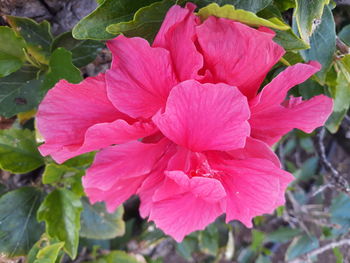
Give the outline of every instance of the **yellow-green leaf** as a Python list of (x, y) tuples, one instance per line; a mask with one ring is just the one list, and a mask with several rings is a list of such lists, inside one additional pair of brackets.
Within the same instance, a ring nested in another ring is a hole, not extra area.
[(63, 247), (64, 246), (64, 242), (57, 242), (59, 243), (52, 244), (45, 247), (39, 250), (37, 254), (36, 259), (34, 262), (35, 263), (55, 263), (60, 251)]
[(79, 240), (80, 220), (80, 216), (82, 209), (82, 205), (79, 196), (66, 189), (56, 189), (47, 196), (39, 208), (37, 215), (38, 221), (45, 221), (46, 225), (46, 232), (51, 238), (55, 238), (65, 243), (63, 248), (72, 259), (76, 258)]
[(222, 18), (232, 19), (251, 26), (264, 26), (276, 29), (283, 30), (288, 30), (290, 27), (278, 18), (276, 17), (265, 19), (259, 17), (255, 14), (251, 12), (239, 9), (235, 9), (235, 7), (231, 5), (225, 5), (221, 7), (217, 3), (212, 3), (205, 7), (200, 9), (198, 14), (202, 20), (206, 19), (210, 16), (214, 16)]
[(26, 43), (26, 48), (30, 55), (34, 57), (37, 61), (43, 64), (48, 64), (50, 53), (50, 46), (52, 41), (52, 37), (50, 28), (50, 24), (46, 21), (41, 22), (40, 24), (33, 20), (28, 18), (12, 16), (6, 16), (7, 21), (11, 26), (19, 35), (25, 39)]

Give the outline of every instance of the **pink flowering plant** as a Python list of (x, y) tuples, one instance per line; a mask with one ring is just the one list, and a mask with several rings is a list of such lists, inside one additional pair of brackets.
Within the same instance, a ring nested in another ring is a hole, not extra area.
[[(31, 151), (31, 156), (16, 165), (5, 159), (0, 160), (1, 167), (9, 172), (23, 174), (36, 170), (47, 189), (27, 186), (5, 194), (0, 199), (0, 212), (4, 203), (30, 201), (31, 209), (22, 205), (17, 212), (27, 211), (33, 228), (22, 230), (31, 238), (27, 245), (20, 243), (14, 248), (5, 236), (12, 232), (0, 229), (0, 252), (10, 257), (25, 254), (30, 250), (34, 259), (46, 258), (48, 251), (55, 254), (54, 260), (66, 253), (73, 259), (77, 256), (79, 240), (100, 239), (108, 240), (124, 235), (123, 204), (127, 202), (125, 220), (130, 205), (137, 208), (143, 224), (162, 230), (164, 234), (185, 246), (187, 241), (196, 237), (197, 230), (208, 229), (200, 233), (199, 247), (203, 249), (219, 233), (211, 223), (221, 222), (230, 243), (232, 232), (226, 226), (239, 226), (243, 229), (261, 225), (259, 219), (282, 213), (287, 217), (291, 214), (283, 208), (286, 204), (285, 193), (289, 191), (288, 199), (295, 210), (299, 200), (295, 197), (299, 188), (298, 183), (311, 180), (300, 175), (306, 168), (293, 168), (284, 150), (287, 146), (314, 165), (314, 174), (320, 161), (311, 152), (318, 150), (322, 162), (334, 173), (334, 167), (326, 158), (323, 142), (324, 130), (318, 132), (318, 147), (312, 147), (312, 133), (327, 123), (328, 130), (333, 133), (337, 131), (346, 112), (344, 86), (348, 83), (348, 55), (335, 51), (335, 34), (332, 17), (330, 6), (324, 3), (307, 14), (301, 12), (299, 4), (293, 5), (295, 25), (292, 30), (287, 20), (269, 13), (273, 7), (281, 14), (289, 8), (286, 1), (265, 6), (259, 0), (252, 6), (219, 5), (215, 3), (204, 5), (199, 1), (184, 3), (142, 1), (125, 6), (106, 0), (73, 28), (73, 36), (64, 34), (53, 39), (49, 26), (11, 16), (7, 18), (12, 28), (0, 29), (10, 36), (24, 52), (26, 62), (18, 72), (11, 68), (4, 72), (4, 83), (10, 83), (29, 70), (24, 67), (38, 68), (35, 79), (26, 82), (38, 86), (36, 103), (24, 110), (7, 108), (2, 116), (9, 117), (17, 114), (20, 125), (25, 125), (35, 115), (35, 129), (38, 151), (32, 131), (11, 129), (2, 133), (4, 146), (8, 136), (24, 152)], [(311, 242), (314, 237), (295, 230), (296, 226), (284, 219), (291, 228), (285, 227), (294, 240), (289, 247), (285, 259), (292, 260), (318, 247)], [(101, 42), (96, 40), (105, 40), (106, 46), (103, 52), (112, 56), (109, 68), (90, 74), (85, 67), (86, 77), (82, 79), (78, 68), (88, 64), (102, 48)], [(261, 231), (253, 230), (253, 245), (247, 248), (253, 260), (273, 260), (263, 248), (265, 240)], [(39, 40), (35, 41), (25, 33), (30, 25), (34, 31), (47, 29), (50, 46), (47, 53)], [(336, 180), (329, 179), (329, 186), (344, 192), (349, 191), (346, 180), (338, 175)], [(103, 257), (117, 263), (122, 257), (137, 260), (123, 251), (115, 251)], [(219, 260), (224, 257), (216, 243), (205, 250)], [(323, 43), (325, 49), (319, 49), (318, 42), (327, 29), (334, 37)], [(295, 252), (296, 243), (305, 239), (307, 249), (303, 252)], [(123, 12), (134, 12), (134, 19), (129, 22), (121, 19)], [(323, 19), (318, 27), (310, 28), (312, 19)], [(181, 255), (190, 260), (192, 251), (186, 253), (178, 246)], [(29, 99), (18, 95), (15, 100), (18, 105)], [(330, 209), (338, 210), (336, 201)], [(343, 49), (348, 46), (338, 39)], [(38, 106), (36, 112), (26, 111)], [(106, 17), (115, 17), (119, 18), (111, 21)], [(332, 223), (339, 223), (332, 215)], [(75, 51), (80, 44), (83, 49)], [(40, 222), (45, 222), (45, 230)]]

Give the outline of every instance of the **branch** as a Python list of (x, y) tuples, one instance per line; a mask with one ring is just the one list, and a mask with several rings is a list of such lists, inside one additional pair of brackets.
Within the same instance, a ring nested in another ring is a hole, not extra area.
[(329, 176), (329, 180), (332, 185), (333, 186), (339, 190), (349, 195), (350, 195), (350, 187), (347, 181), (334, 167), (331, 162), (327, 159), (326, 154), (326, 152), (324, 142), (325, 130), (322, 126), (322, 128), (318, 130), (316, 138), (317, 138), (316, 149), (321, 161), (326, 170), (330, 172)]
[(340, 52), (341, 53), (345, 55), (350, 53), (349, 51), (349, 47), (337, 36), (336, 39), (336, 46), (337, 48)]
[(288, 263), (301, 263), (306, 261), (304, 260), (311, 260), (312, 258), (317, 256), (325, 252), (325, 251), (333, 249), (344, 245), (349, 245), (350, 247), (350, 239), (345, 239), (337, 242), (333, 242), (326, 245), (317, 249), (313, 250), (310, 252), (302, 256), (287, 262)]

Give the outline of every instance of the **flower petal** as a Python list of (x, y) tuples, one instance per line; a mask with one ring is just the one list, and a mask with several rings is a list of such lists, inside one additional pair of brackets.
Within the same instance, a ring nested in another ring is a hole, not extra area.
[(298, 63), (292, 66), (288, 67), (273, 79), (270, 83), (266, 85), (258, 95), (250, 103), (251, 107), (254, 112), (258, 112), (264, 110), (269, 107), (279, 105), (286, 99), (287, 93), (291, 88), (305, 81), (309, 78), (314, 74), (320, 70), (321, 65), (317, 61), (312, 61), (306, 64)]
[(195, 152), (210, 150), (230, 150), (242, 147), (244, 146), (246, 137), (250, 134), (250, 129), (247, 120), (250, 114), (246, 98), (235, 88), (222, 83), (218, 84), (202, 84), (193, 80), (189, 80), (181, 83), (172, 89), (168, 99), (165, 112), (159, 113), (153, 117), (153, 120), (163, 134), (176, 143), (189, 149)]
[(333, 100), (326, 96), (321, 95), (311, 98), (310, 100), (304, 101), (296, 105), (293, 105), (289, 108), (281, 106), (276, 106), (264, 111), (254, 114), (250, 120), (250, 122), (252, 129), (252, 137), (256, 138), (265, 142), (270, 145), (275, 143), (284, 135), (294, 128), (296, 128), (308, 133), (312, 132), (316, 128), (324, 125), (324, 124), (332, 112), (333, 104)]
[(257, 158), (266, 159), (270, 161), (280, 168), (281, 164), (278, 158), (278, 157), (267, 144), (262, 141), (255, 139), (251, 137), (247, 137), (246, 144), (244, 148), (235, 150), (228, 152), (231, 157), (238, 160), (252, 158)]
[(108, 147), (104, 149), (96, 155), (93, 165), (88, 169), (86, 174), (83, 178), (83, 184), (85, 191), (92, 203), (100, 201), (105, 201), (109, 210), (112, 211), (137, 191), (143, 181), (154, 168), (156, 164), (160, 159), (169, 145), (169, 141), (164, 139), (156, 144), (145, 144), (138, 141), (134, 141), (126, 144)]
[(276, 64), (284, 53), (284, 49), (273, 41), (273, 34), (264, 32), (264, 30), (258, 30), (237, 22), (228, 19), (209, 17), (202, 25), (197, 27), (198, 40), (203, 53), (205, 64), (213, 75), (215, 82), (223, 82), (238, 87), (243, 94), (250, 98), (255, 96), (264, 78), (273, 65)]
[(284, 192), (288, 184), (294, 179), (292, 175), (285, 171), (277, 167), (270, 161), (262, 159), (250, 158), (251, 159), (226, 161), (225, 165), (220, 165), (216, 168), (226, 173), (221, 179), (227, 194), (226, 222), (236, 219), (242, 222), (248, 227), (252, 227), (252, 219), (253, 217), (267, 213), (272, 213), (274, 209), (281, 205), (284, 199)]
[(172, 236), (175, 240), (179, 242), (188, 234), (194, 231), (203, 229), (217, 218), (224, 210), (224, 199), (226, 195), (220, 181), (211, 178), (199, 177), (194, 177), (190, 179), (187, 175), (180, 171), (169, 171), (162, 187), (158, 189), (153, 199), (154, 203), (151, 211), (150, 220), (153, 220), (158, 227), (162, 229), (165, 233)]
[(167, 45), (166, 42), (167, 42), (166, 35), (171, 28), (178, 25), (178, 24), (183, 22), (194, 10), (196, 7), (195, 5), (191, 3), (187, 3), (185, 8), (180, 7), (182, 6), (176, 5), (172, 6), (167, 13), (165, 18), (154, 40), (153, 45), (163, 47)]
[(196, 39), (196, 33), (195, 28), (200, 22), (199, 18), (193, 14), (195, 7), (192, 3), (188, 3), (184, 9), (178, 6), (174, 6), (170, 9), (156, 38), (153, 44), (154, 47), (162, 47), (170, 51), (170, 53), (178, 79), (181, 81), (198, 78), (198, 72), (203, 66), (203, 57), (197, 50), (194, 42)]
[(163, 184), (165, 177), (165, 173), (164, 173), (167, 168), (169, 160), (173, 157), (176, 149), (176, 144), (171, 143), (164, 154), (159, 161), (152, 171), (143, 182), (137, 193), (140, 198), (140, 209), (139, 207), (141, 217), (145, 218), (149, 215), (151, 210), (153, 206), (153, 202), (152, 198), (157, 189)]
[(308, 64), (297, 64), (288, 68), (271, 81), (256, 98), (251, 101), (251, 107), (252, 115), (249, 121), (252, 128), (252, 137), (256, 138), (265, 142), (270, 145), (276, 142), (285, 134), (294, 128), (297, 128), (309, 133), (318, 127), (323, 125), (331, 113), (333, 107), (333, 103), (332, 99), (322, 95), (317, 96), (307, 101), (302, 101), (301, 98), (291, 98), (290, 100), (284, 101), (289, 89), (298, 84), (303, 82), (320, 69), (320, 65), (316, 62), (311, 62)]
[(71, 84), (64, 80), (59, 81), (54, 88), (49, 91), (39, 107), (36, 119), (38, 129), (45, 140), (45, 144), (41, 145), (39, 149), (43, 155), (51, 155), (57, 162), (61, 163), (66, 160), (77, 155), (102, 148), (112, 144), (120, 143), (146, 136), (155, 131), (155, 127), (149, 123), (139, 123), (116, 109), (107, 98), (104, 75), (100, 74), (99, 76), (87, 78), (79, 84)]
[(111, 51), (113, 55), (113, 59), (111, 69), (107, 71), (106, 76), (108, 95), (113, 104), (121, 111), (132, 117), (137, 118), (141, 117), (148, 118), (152, 116), (161, 108), (165, 105), (167, 97), (171, 89), (177, 82), (176, 78), (173, 71), (171, 59), (168, 51), (161, 48), (151, 48), (146, 40), (139, 38), (127, 38), (121, 35), (116, 38), (107, 42), (107, 46)]

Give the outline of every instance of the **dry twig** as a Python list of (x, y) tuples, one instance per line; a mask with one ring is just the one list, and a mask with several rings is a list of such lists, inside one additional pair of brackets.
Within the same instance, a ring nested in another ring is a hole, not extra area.
[(335, 169), (331, 162), (327, 159), (326, 154), (326, 152), (324, 142), (325, 130), (324, 128), (320, 128), (317, 133), (316, 140), (317, 138), (316, 149), (317, 151), (321, 162), (325, 168), (329, 173), (328, 178), (329, 182), (332, 186), (345, 193), (349, 195), (350, 195), (350, 187), (348, 181), (341, 175), (337, 169)]
[(304, 260), (310, 260), (315, 257), (329, 250), (346, 245), (349, 245), (350, 247), (350, 239), (344, 239), (339, 241), (330, 243), (323, 246), (314, 250), (313, 250), (305, 255), (302, 256), (297, 258), (290, 261), (287, 262), (289, 263), (301, 263), (306, 261)]

